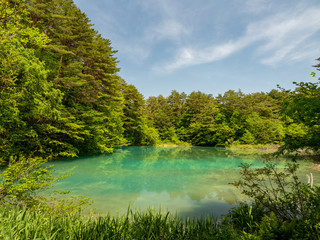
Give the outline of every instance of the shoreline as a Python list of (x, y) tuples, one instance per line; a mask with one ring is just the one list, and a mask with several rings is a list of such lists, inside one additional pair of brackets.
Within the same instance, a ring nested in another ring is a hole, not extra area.
[(270, 153), (277, 152), (281, 146), (282, 145), (273, 144), (267, 145), (259, 144), (255, 145), (245, 144), (234, 145), (230, 144), (232, 145), (225, 147), (231, 150), (250, 150), (255, 151), (255, 150), (259, 151), (263, 151), (270, 152)]

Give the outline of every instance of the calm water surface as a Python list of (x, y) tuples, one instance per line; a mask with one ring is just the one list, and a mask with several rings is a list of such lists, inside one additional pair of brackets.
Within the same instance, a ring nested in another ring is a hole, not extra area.
[[(241, 154), (230, 150), (215, 148), (191, 147), (168, 148), (160, 147), (123, 147), (115, 150), (113, 154), (94, 156), (88, 156), (70, 160), (62, 160), (54, 162), (54, 168), (60, 171), (70, 170), (73, 175), (58, 183), (56, 188), (60, 190), (71, 190), (74, 195), (86, 195), (94, 201), (93, 207), (104, 213), (108, 212), (115, 216), (126, 213), (129, 205), (134, 209), (144, 210), (150, 208), (159, 209), (176, 213), (181, 217), (197, 217), (203, 215), (212, 215), (219, 217), (235, 205), (236, 201), (242, 198), (238, 191), (229, 183), (239, 178), (239, 170), (238, 166), (242, 163), (251, 163), (258, 167), (264, 166), (258, 156)], [(305, 171), (310, 171), (310, 165), (307, 165)]]

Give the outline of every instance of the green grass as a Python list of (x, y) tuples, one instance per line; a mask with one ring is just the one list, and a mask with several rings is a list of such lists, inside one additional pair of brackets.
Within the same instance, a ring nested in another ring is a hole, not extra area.
[(314, 219), (310, 218), (306, 219), (294, 219), (291, 221), (280, 221), (273, 212), (266, 214), (261, 207), (257, 207), (257, 205), (240, 204), (219, 221), (212, 217), (189, 219), (183, 220), (168, 213), (164, 214), (159, 212), (151, 211), (141, 212), (129, 210), (127, 214), (121, 217), (86, 215), (78, 213), (69, 214), (56, 212), (47, 213), (42, 210), (34, 210), (9, 206), (4, 205), (0, 206), (0, 239), (8, 240), (55, 239), (68, 239), (87, 240), (114, 239), (119, 240), (126, 239), (130, 240), (137, 239), (185, 240), (228, 239), (228, 240), (239, 239), (320, 239), (319, 222), (318, 218)]
[(262, 151), (271, 152), (275, 152), (279, 149), (280, 145), (272, 144), (232, 144), (228, 146), (229, 149), (234, 150), (245, 150)]
[(103, 216), (84, 216), (78, 213), (72, 214), (48, 214), (39, 210), (30, 210), (23, 208), (0, 206), (0, 239), (96, 239), (191, 239), (232, 239), (232, 231), (227, 231), (221, 228), (219, 222), (215, 219), (210, 217), (197, 219), (189, 219), (183, 220), (168, 213), (164, 214), (158, 212), (150, 211), (142, 213), (134, 211), (128, 211), (127, 215), (120, 217), (113, 217), (109, 215)]

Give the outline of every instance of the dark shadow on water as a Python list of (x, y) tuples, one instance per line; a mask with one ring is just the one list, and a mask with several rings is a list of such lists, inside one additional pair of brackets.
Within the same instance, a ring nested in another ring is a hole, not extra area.
[(220, 202), (212, 202), (203, 204), (196, 206), (193, 211), (189, 211), (179, 212), (177, 215), (183, 219), (190, 218), (199, 218), (203, 217), (204, 218), (213, 216), (214, 218), (219, 219), (224, 215), (232, 208), (236, 206), (237, 205), (231, 205), (226, 203)]

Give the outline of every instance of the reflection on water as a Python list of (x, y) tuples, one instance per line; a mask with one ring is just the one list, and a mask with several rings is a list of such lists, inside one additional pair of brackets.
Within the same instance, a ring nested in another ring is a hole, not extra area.
[(72, 168), (72, 176), (60, 182), (56, 187), (61, 190), (71, 190), (74, 195), (85, 195), (91, 198), (94, 202), (93, 206), (100, 212), (109, 212), (113, 215), (124, 214), (127, 210), (129, 205), (133, 208), (143, 210), (149, 208), (168, 210), (182, 217), (190, 217), (204, 215), (210, 215), (219, 216), (226, 213), (241, 197), (238, 191), (229, 183), (239, 178), (239, 171), (238, 166), (242, 163), (251, 163), (258, 167), (263, 166), (263, 162), (256, 156), (239, 157), (238, 153), (226, 149), (195, 147), (167, 148), (159, 147), (123, 147), (115, 150), (113, 154), (94, 156), (88, 156), (71, 160), (61, 160), (54, 163), (56, 169), (61, 172)]

